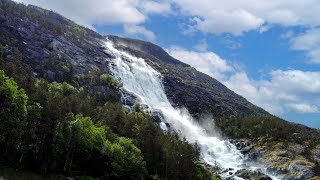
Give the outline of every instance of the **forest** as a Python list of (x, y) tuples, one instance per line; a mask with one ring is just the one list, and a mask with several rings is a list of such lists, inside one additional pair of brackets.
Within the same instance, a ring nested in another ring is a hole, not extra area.
[(90, 74), (84, 79), (93, 83), (97, 83), (108, 87), (114, 90), (112, 95), (88, 91), (77, 83), (74, 77), (66, 77), (60, 82), (48, 82), (47, 80), (35, 78), (29, 69), (24, 64), (24, 59), (17, 49), (11, 59), (4, 61), (2, 57), (2, 48), (0, 48), (0, 157), (0, 164), (20, 170), (26, 170), (39, 173), (45, 177), (49, 177), (54, 174), (74, 177), (89, 176), (94, 178), (113, 179), (210, 179), (212, 175), (199, 160), (200, 153), (198, 146), (190, 144), (176, 134), (163, 132), (152, 120), (150, 116), (137, 108), (132, 112), (126, 112), (120, 103), (119, 88), (122, 86), (109, 75), (100, 73), (97, 78), (95, 73)]

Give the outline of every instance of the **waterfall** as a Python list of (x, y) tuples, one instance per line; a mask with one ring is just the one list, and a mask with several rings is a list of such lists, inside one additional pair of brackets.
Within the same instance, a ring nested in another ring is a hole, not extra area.
[[(192, 143), (196, 143), (200, 146), (201, 158), (203, 162), (211, 166), (218, 166), (223, 169), (229, 169), (227, 174), (231, 173), (232, 174), (236, 171), (243, 168), (245, 161), (244, 157), (236, 148), (233, 144), (216, 136), (210, 135), (201, 127), (197, 124), (187, 110), (174, 108), (170, 103), (167, 97), (162, 83), (161, 74), (159, 73), (146, 63), (144, 59), (135, 57), (127, 53), (114, 48), (112, 42), (108, 41), (106, 43), (107, 49), (112, 53), (115, 58), (111, 67), (111, 71), (116, 78), (123, 83), (123, 88), (133, 94), (140, 99), (141, 103), (147, 105), (151, 109), (161, 112), (166, 122), (170, 124), (170, 128), (172, 128), (182, 136), (185, 137), (188, 142)], [(166, 125), (163, 123), (159, 125), (164, 129)]]

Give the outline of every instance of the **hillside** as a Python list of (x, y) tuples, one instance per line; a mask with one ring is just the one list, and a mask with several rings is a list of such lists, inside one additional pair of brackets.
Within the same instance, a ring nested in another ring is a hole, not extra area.
[(117, 48), (122, 49), (131, 53), (138, 57), (141, 57), (147, 60), (149, 64), (159, 71), (164, 77), (164, 84), (167, 95), (175, 106), (179, 107), (184, 106), (194, 115), (209, 114), (215, 117), (220, 117), (228, 115), (250, 115), (254, 114), (258, 115), (269, 116), (270, 114), (249, 102), (244, 98), (238, 95), (213, 78), (205, 74), (200, 72), (188, 65), (178, 60), (173, 58), (169, 55), (161, 48), (151, 43), (139, 40), (118, 37), (116, 36), (108, 36), (108, 38), (114, 42)]
[[(79, 25), (56, 13), (31, 5), (27, 6), (8, 0), (0, 0), (0, 123), (0, 164), (23, 170), (36, 172), (44, 176), (55, 174), (67, 176), (88, 176), (107, 179), (207, 179), (218, 171), (211, 168), (207, 169), (200, 159), (199, 147), (190, 144), (175, 133), (165, 133), (154, 123), (149, 115), (133, 101), (131, 111), (126, 111), (121, 104), (122, 85), (113, 78), (110, 67), (115, 57), (105, 46), (106, 37)], [(320, 175), (320, 131), (288, 122), (273, 116), (261, 108), (254, 105), (213, 78), (170, 56), (160, 47), (148, 42), (109, 35), (107, 38), (114, 43), (115, 48), (144, 59), (152, 67), (161, 73), (166, 96), (174, 107), (186, 107), (195, 119), (205, 115), (210, 115), (216, 119), (215, 126), (225, 137), (232, 138), (234, 143), (242, 153), (249, 156), (252, 160), (266, 164), (270, 172), (283, 175), (289, 179), (308, 179)], [(251, 172), (238, 172), (246, 176)], [(211, 124), (209, 130), (215, 125)]]

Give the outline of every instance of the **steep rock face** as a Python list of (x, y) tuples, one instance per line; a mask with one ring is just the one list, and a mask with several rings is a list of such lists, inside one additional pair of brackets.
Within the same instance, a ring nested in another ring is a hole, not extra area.
[(110, 57), (105, 51), (101, 45), (101, 41), (104, 37), (88, 29), (84, 28), (65, 18), (51, 11), (48, 11), (32, 5), (27, 6), (13, 2), (9, 0), (0, 0), (0, 46), (3, 53), (4, 61), (9, 60), (13, 55), (18, 56), (22, 56), (25, 64), (31, 68), (36, 76), (52, 80), (62, 81), (69, 76), (74, 75), (80, 78), (92, 71), (99, 69), (104, 72), (108, 72), (108, 63), (104, 60)]
[(118, 36), (108, 36), (108, 39), (112, 40), (116, 48), (124, 50), (136, 56), (146, 59), (149, 64), (160, 72), (164, 77), (164, 87), (169, 98), (175, 106), (184, 106), (194, 115), (198, 115), (202, 113), (207, 113), (216, 117), (220, 117), (226, 115), (243, 115), (256, 114), (269, 116), (269, 113), (247, 101), (246, 99), (238, 95), (213, 78), (196, 70), (192, 67), (171, 57), (169, 54), (159, 47), (151, 43), (133, 39), (117, 37)]
[(50, 11), (32, 5), (24, 6), (26, 5), (16, 3), (10, 0), (0, 0), (0, 53), (5, 61), (16, 61), (20, 56), (26, 69), (30, 69), (37, 78), (44, 78), (50, 81), (56, 81), (61, 82), (66, 81), (70, 83), (78, 83), (91, 92), (100, 92), (107, 96), (111, 94), (118, 93), (115, 89), (111, 89), (105, 86), (98, 86), (94, 83), (90, 83), (89, 79), (93, 79), (104, 73), (110, 74), (109, 67), (109, 62), (111, 55), (107, 53), (103, 45), (104, 37), (89, 29), (80, 26), (60, 15)]

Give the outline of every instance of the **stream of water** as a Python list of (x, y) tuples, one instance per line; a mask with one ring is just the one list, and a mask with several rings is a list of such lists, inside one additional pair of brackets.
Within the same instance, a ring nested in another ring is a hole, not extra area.
[[(238, 170), (249, 165), (245, 165), (245, 158), (235, 146), (228, 141), (210, 134), (197, 124), (187, 110), (174, 108), (169, 101), (167, 97), (162, 83), (161, 74), (156, 71), (150, 66), (146, 62), (144, 59), (135, 57), (127, 53), (114, 48), (112, 42), (107, 41), (106, 46), (109, 52), (112, 53), (115, 58), (111, 67), (111, 70), (115, 78), (123, 83), (123, 88), (127, 91), (135, 95), (139, 99), (141, 104), (147, 105), (151, 109), (160, 112), (165, 120), (174, 131), (178, 132), (181, 136), (185, 137), (188, 142), (192, 143), (196, 143), (200, 146), (201, 158), (203, 162), (211, 166), (219, 166), (220, 168), (229, 170), (222, 176), (228, 176), (235, 173)], [(167, 126), (162, 122), (160, 125), (162, 129), (166, 130)], [(249, 169), (255, 169), (258, 167), (249, 167)]]

